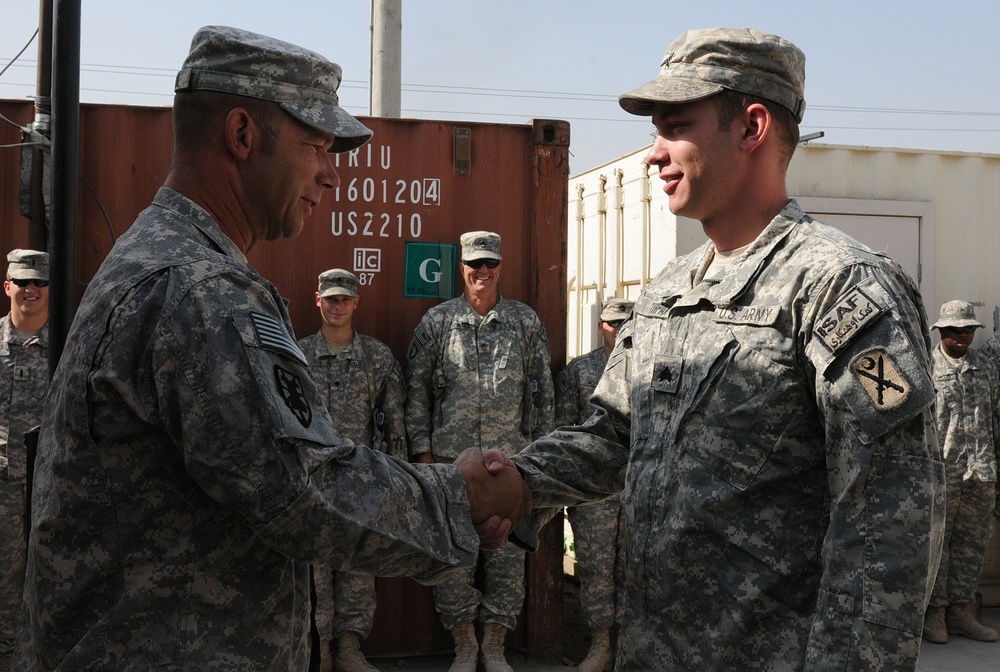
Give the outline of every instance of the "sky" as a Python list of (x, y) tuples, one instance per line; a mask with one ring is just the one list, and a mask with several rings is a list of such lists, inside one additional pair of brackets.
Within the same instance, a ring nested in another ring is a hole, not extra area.
[[(667, 45), (687, 29), (723, 26), (751, 27), (785, 36), (807, 53), (806, 108), (801, 133), (825, 133), (816, 143), (1000, 154), (1000, 37), (1000, 4), (994, 0), (955, 0), (946, 4), (924, 0), (843, 0), (830, 4), (779, 0), (678, 2), (618, 0), (506, 0), (500, 3), (471, 0), (402, 0), (402, 117), (523, 125), (532, 119), (565, 119), (571, 126), (570, 174), (578, 174), (646, 146), (651, 140), (650, 120), (626, 114), (617, 104), (618, 95), (655, 77)], [(353, 115), (369, 113), (371, 7), (369, 0), (276, 2), (272, 0), (169, 0), (85, 0), (81, 11), (81, 102), (170, 105), (174, 76), (187, 52), (192, 35), (201, 25), (232, 25), (273, 36), (315, 50), (344, 67), (341, 102)], [(15, 62), (14, 57), (28, 43), (38, 23), (39, 7), (37, 0), (0, 0), (0, 71), (0, 100), (32, 97), (36, 81), (37, 39)]]

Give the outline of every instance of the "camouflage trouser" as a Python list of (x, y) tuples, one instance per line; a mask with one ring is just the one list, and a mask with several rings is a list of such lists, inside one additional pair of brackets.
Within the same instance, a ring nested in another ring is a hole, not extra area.
[(963, 481), (949, 476), (947, 484), (946, 520), (941, 561), (930, 601), (931, 606), (945, 606), (949, 604), (965, 604), (973, 601), (980, 577), (986, 551), (993, 529), (993, 511), (996, 483), (970, 480)]
[(317, 565), (313, 567), (317, 598), (315, 621), (321, 640), (335, 640), (347, 632), (357, 633), (362, 639), (367, 637), (373, 624), (376, 602), (375, 580), (372, 575), (358, 572), (333, 571), (329, 566)]
[(524, 575), (524, 551), (508, 542), (498, 550), (482, 550), (480, 555), (484, 565), (485, 583), (482, 593), (474, 585), (476, 566), (452, 574), (443, 582), (434, 587), (433, 595), (436, 609), (446, 630), (450, 630), (459, 623), (474, 622), (477, 618), (484, 623), (497, 623), (510, 630), (514, 628), (523, 604), (525, 594)]
[(0, 652), (8, 652), (12, 650), (20, 611), (25, 568), (25, 545), (24, 528), (25, 506), (25, 485), (23, 481), (11, 481), (0, 479)]
[(602, 501), (568, 508), (567, 515), (572, 528), (578, 575), (580, 583), (580, 604), (586, 624), (592, 629), (609, 628), (616, 622), (616, 585), (622, 585), (617, 574), (624, 564), (618, 560), (620, 545), (618, 541), (619, 518), (621, 506), (620, 497), (614, 496)]

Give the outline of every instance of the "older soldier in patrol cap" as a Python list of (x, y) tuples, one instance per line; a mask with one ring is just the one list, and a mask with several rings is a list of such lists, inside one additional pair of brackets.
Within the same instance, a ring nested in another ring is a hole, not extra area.
[(709, 240), (696, 251), (670, 262), (641, 292), (591, 400), (597, 409), (583, 427), (558, 430), (512, 458), (535, 493), (538, 508), (514, 537), (530, 545), (544, 507), (600, 498), (624, 488), (627, 557), (625, 610), (615, 670), (914, 670), (932, 572), (938, 563), (944, 518), (944, 470), (935, 434), (928, 326), (915, 285), (893, 261), (806, 214), (786, 193), (785, 180), (804, 109), (804, 53), (783, 37), (747, 28), (687, 31), (668, 47), (658, 78), (619, 97), (625, 111), (651, 118), (657, 134), (645, 160), (659, 171), (672, 213), (700, 221)]
[(936, 411), (939, 441), (943, 451), (947, 478), (947, 515), (941, 560), (924, 621), (923, 636), (927, 642), (946, 644), (950, 635), (962, 635), (974, 640), (990, 642), (997, 641), (998, 633), (977, 620), (975, 597), (988, 544), (992, 537), (994, 504), (997, 498), (997, 456), (1000, 449), (1000, 382), (996, 365), (987, 355), (970, 348), (976, 330), (984, 326), (976, 317), (973, 305), (965, 300), (953, 300), (942, 304), (939, 319), (930, 327), (939, 331), (940, 343), (933, 353), (933, 376), (937, 394)]
[[(297, 342), (310, 364), (310, 372), (324, 406), (329, 410), (334, 427), (342, 438), (380, 450), (400, 459), (406, 459), (403, 407), (405, 392), (401, 368), (386, 344), (372, 337), (357, 333), (353, 327), (353, 316), (359, 304), (359, 280), (353, 273), (343, 269), (330, 269), (320, 274), (315, 298), (322, 320), (320, 331)], [(321, 642), (322, 672), (336, 668), (342, 672), (375, 672), (375, 668), (368, 663), (359, 647), (372, 628), (376, 604), (375, 580), (370, 573), (337, 570), (326, 564), (314, 565), (317, 602), (315, 618)], [(335, 646), (335, 657), (331, 659), (331, 636)]]
[(324, 561), (341, 568), (434, 581), (475, 561), (481, 542), (496, 546), (530, 501), (521, 495), (523, 484), (500, 452), (484, 457), (474, 448), (454, 465), (414, 467), (340, 437), (308, 373), (308, 362), (294, 340), (284, 302), (275, 287), (247, 265), (246, 252), (261, 241), (295, 236), (327, 190), (340, 184), (330, 153), (359, 147), (372, 133), (338, 105), (339, 66), (302, 47), (238, 29), (213, 25), (197, 31), (175, 85), (173, 162), (165, 184), (109, 254), (83, 296), (46, 404), (35, 471), (24, 602), (16, 651), (16, 670), (306, 670), (319, 655), (310, 638), (310, 563)]
[[(580, 606), (592, 636), (590, 649), (578, 668), (582, 672), (602, 672), (611, 657), (611, 627), (620, 622), (616, 612), (621, 581), (617, 573), (624, 561), (618, 542), (621, 501), (619, 495), (613, 495), (602, 501), (570, 507), (566, 511), (572, 530), (580, 589)], [(572, 360), (555, 379), (555, 427), (581, 425), (594, 411), (590, 398), (604, 370), (622, 324), (630, 315), (634, 302), (620, 298), (610, 298), (602, 303), (598, 324), (602, 342), (601, 346)]]
[[(406, 423), (412, 460), (425, 463), (454, 461), (466, 445), (512, 453), (553, 428), (553, 388), (546, 331), (535, 312), (529, 306), (502, 296), (498, 291), (502, 265), (499, 234), (475, 230), (461, 235), (463, 295), (429, 309), (415, 330), (408, 353), (409, 369)], [(478, 652), (487, 672), (511, 671), (504, 654), (505, 636), (514, 627), (524, 599), (524, 553), (510, 543), (499, 550), (484, 552), (485, 586), (481, 593), (474, 585), (475, 567), (434, 587), (435, 605), (445, 628), (451, 632), (456, 642), (456, 656), (450, 672), (475, 672)], [(484, 624), (481, 649), (476, 639), (475, 620)]]
[(0, 574), (0, 671), (8, 670), (21, 603), (25, 564), (25, 509), (26, 463), (25, 433), (39, 424), (48, 386), (48, 349), (49, 258), (46, 252), (16, 248), (8, 253), (4, 290), (10, 301), (10, 312), (0, 320), (0, 446)]

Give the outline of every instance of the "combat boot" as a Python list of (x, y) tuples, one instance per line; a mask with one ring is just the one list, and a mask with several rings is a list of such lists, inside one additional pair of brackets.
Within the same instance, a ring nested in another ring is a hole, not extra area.
[(335, 669), (339, 672), (379, 672), (376, 668), (369, 664), (360, 648), (360, 638), (358, 634), (351, 632), (346, 632), (337, 639), (337, 650), (335, 658)]
[(945, 624), (945, 614), (946, 608), (942, 606), (937, 607), (930, 606), (926, 609), (922, 633), (923, 639), (931, 643), (938, 644), (946, 644), (948, 641), (948, 631)]
[(483, 642), (480, 650), (482, 662), (486, 672), (514, 672), (507, 662), (504, 653), (504, 641), (508, 631), (505, 627), (497, 623), (485, 623), (484, 627)]
[(461, 623), (450, 629), (455, 642), (455, 659), (447, 672), (476, 672), (478, 649), (474, 625), (470, 623)]
[(607, 628), (593, 630), (591, 647), (585, 658), (578, 667), (579, 672), (602, 672), (609, 661), (611, 656), (610, 643), (610, 634)]
[(947, 633), (954, 635), (961, 635), (977, 641), (994, 642), (998, 640), (998, 635), (997, 631), (984, 625), (977, 620), (975, 614), (975, 606), (972, 602), (964, 604), (953, 604), (948, 607), (946, 617)]

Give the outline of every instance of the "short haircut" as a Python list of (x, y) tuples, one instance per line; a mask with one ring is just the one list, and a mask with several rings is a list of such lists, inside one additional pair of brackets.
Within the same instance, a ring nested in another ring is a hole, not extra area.
[(793, 113), (782, 105), (766, 99), (727, 89), (714, 96), (717, 100), (718, 118), (720, 130), (727, 130), (737, 115), (751, 105), (757, 103), (764, 105), (769, 111), (775, 122), (774, 126), (777, 130), (778, 138), (786, 153), (786, 163), (791, 159), (800, 138), (798, 121)]
[(272, 150), (278, 133), (280, 116), (284, 112), (277, 103), (260, 99), (234, 94), (209, 91), (184, 91), (175, 94), (173, 113), (174, 138), (175, 146), (193, 149), (205, 146), (211, 136), (224, 122), (230, 111), (236, 108), (244, 108), (262, 131), (263, 143), (263, 150), (266, 154)]

